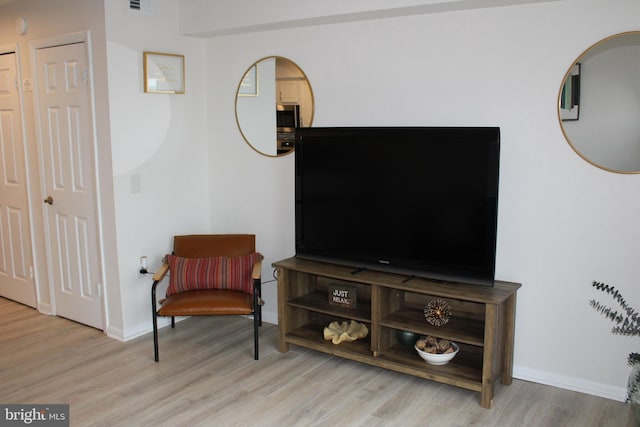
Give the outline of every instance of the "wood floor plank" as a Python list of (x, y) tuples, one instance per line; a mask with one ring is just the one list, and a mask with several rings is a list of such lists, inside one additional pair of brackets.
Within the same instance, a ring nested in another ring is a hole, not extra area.
[(286, 353), (277, 352), (277, 326), (264, 324), (260, 332), (260, 361), (253, 361), (252, 320), (239, 317), (215, 318), (191, 318), (177, 323), (176, 328), (160, 329), (160, 363), (153, 362), (153, 341), (151, 333), (125, 343), (108, 338), (100, 331), (57, 317), (45, 316), (28, 307), (0, 298), (0, 402), (18, 404), (69, 403), (72, 426), (293, 426), (406, 426), (587, 427), (594, 426), (616, 427), (630, 425), (628, 406), (623, 403), (515, 379), (510, 386), (499, 385), (492, 410), (480, 408), (478, 393), (346, 360), (294, 346)]

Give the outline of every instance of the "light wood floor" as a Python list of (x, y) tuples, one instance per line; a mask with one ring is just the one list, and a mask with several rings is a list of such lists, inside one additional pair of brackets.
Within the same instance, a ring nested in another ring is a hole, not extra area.
[(153, 363), (153, 340), (151, 334), (125, 343), (108, 338), (101, 332), (58, 317), (45, 316), (28, 307), (0, 298), (0, 404), (31, 404), (69, 403), (72, 426), (352, 426), (577, 426), (626, 426), (629, 408), (623, 403), (518, 380), (510, 386), (498, 386), (492, 410), (479, 407), (479, 394), (295, 347), (284, 355), (276, 350), (277, 327), (266, 323), (261, 330), (261, 359), (253, 361), (252, 321), (244, 318), (192, 318), (178, 323), (175, 329), (165, 328), (160, 331), (160, 363)]

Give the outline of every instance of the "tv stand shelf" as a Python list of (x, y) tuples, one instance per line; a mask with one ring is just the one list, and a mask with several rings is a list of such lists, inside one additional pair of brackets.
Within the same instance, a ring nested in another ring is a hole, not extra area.
[[(291, 344), (415, 376), (480, 392), (480, 405), (485, 408), (491, 408), (495, 385), (498, 380), (507, 385), (512, 382), (513, 347), (515, 320), (516, 293), (521, 284), (499, 281), (492, 287), (455, 283), (442, 283), (420, 278), (367, 270), (356, 271), (352, 268), (333, 264), (301, 259), (295, 257), (272, 263), (278, 271), (278, 297), (279, 351), (286, 352)], [(413, 347), (401, 344), (396, 337), (397, 331), (407, 331), (422, 335), (431, 335), (456, 342), (461, 349), (453, 360), (446, 365), (437, 366), (428, 364), (420, 358)], [(335, 345), (323, 339), (323, 330), (330, 322), (355, 320), (368, 326), (369, 334), (365, 339)], [(435, 327), (426, 322), (423, 311), (427, 303), (436, 298), (447, 300), (453, 313), (447, 325)], [(357, 294), (356, 307), (348, 308), (329, 304), (329, 287), (336, 284), (355, 288)]]

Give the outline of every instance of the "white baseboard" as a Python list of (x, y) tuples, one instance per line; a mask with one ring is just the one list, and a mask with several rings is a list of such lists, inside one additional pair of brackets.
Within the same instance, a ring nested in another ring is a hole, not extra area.
[(263, 322), (276, 325), (278, 324), (278, 318), (276, 313), (270, 312), (264, 312), (263, 310), (262, 317)]
[(38, 312), (40, 312), (42, 314), (48, 315), (52, 315), (51, 305), (46, 303), (38, 303)]
[[(153, 331), (153, 327), (150, 321), (149, 324), (140, 324), (135, 328), (127, 331), (127, 333), (123, 340), (126, 341), (142, 336)], [(158, 317), (158, 329), (161, 329), (165, 327), (170, 326), (171, 322), (170, 317)], [(187, 318), (185, 317), (176, 317), (175, 321), (179, 322)]]
[(514, 378), (552, 386), (573, 391), (584, 393), (623, 402), (626, 400), (626, 388), (620, 387), (614, 387), (573, 377), (570, 377), (523, 367), (515, 365), (513, 374)]
[(123, 330), (121, 328), (111, 327), (113, 326), (108, 326), (106, 331), (106, 335), (111, 338), (121, 341), (125, 341), (124, 334)]

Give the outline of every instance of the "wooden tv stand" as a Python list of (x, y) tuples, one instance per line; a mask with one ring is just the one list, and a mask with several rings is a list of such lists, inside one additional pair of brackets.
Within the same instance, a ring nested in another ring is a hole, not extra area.
[[(517, 290), (521, 285), (517, 283), (498, 281), (491, 287), (454, 283), (440, 283), (414, 277), (409, 280), (407, 276), (366, 270), (355, 272), (355, 268), (295, 258), (289, 258), (272, 264), (277, 268), (278, 290), (279, 352), (286, 352), (292, 344), (372, 365), (480, 392), (480, 405), (485, 408), (491, 408), (494, 394), (494, 385), (498, 380), (507, 385), (512, 382), (513, 349)], [(460, 350), (454, 359), (446, 365), (437, 366), (428, 364), (420, 358), (413, 347), (401, 344), (396, 337), (397, 331), (406, 331), (448, 339), (459, 344)], [(364, 339), (336, 344), (323, 339), (323, 327), (336, 320), (355, 320), (369, 327), (369, 335)], [(424, 318), (424, 307), (435, 298), (443, 299), (449, 303), (453, 314), (446, 326), (432, 327)], [(329, 304), (328, 291), (329, 285), (342, 285), (355, 287), (358, 301), (354, 309)]]

